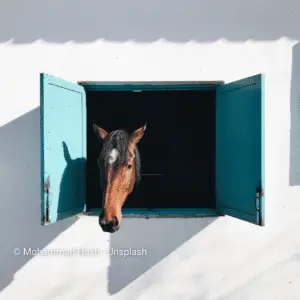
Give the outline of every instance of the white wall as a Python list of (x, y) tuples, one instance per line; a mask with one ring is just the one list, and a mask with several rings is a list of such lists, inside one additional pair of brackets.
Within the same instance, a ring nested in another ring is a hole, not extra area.
[[(120, 1), (29, 1), (21, 3), (11, 0), (0, 6), (0, 246), (0, 299), (8, 300), (28, 297), (32, 300), (37, 299), (133, 299), (245, 300), (249, 299), (296, 300), (300, 297), (300, 114), (299, 93), (300, 71), (300, 9), (298, 0), (275, 1), (209, 1), (207, 5), (196, 1), (155, 1), (147, 2), (134, 0)], [(112, 235), (101, 232), (95, 217), (72, 218), (46, 227), (40, 227), (39, 162), (39, 72), (45, 72), (71, 81), (90, 80), (108, 81), (127, 80), (223, 80), (227, 82), (259, 73), (265, 73), (266, 80), (266, 227), (260, 227), (228, 217), (196, 219), (125, 220), (119, 232)], [(101, 253), (96, 256), (13, 256), (14, 247), (82, 249), (101, 248)], [(123, 257), (106, 253), (110, 249), (146, 248), (147, 255), (136, 257)]]

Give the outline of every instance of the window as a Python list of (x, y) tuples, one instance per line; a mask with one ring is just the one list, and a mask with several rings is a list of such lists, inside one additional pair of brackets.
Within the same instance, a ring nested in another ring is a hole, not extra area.
[(41, 178), (42, 188), (42, 223), (47, 224), (83, 212), (90, 214), (100, 214), (102, 198), (97, 160), (101, 147), (92, 129), (93, 121), (108, 131), (123, 128), (130, 132), (141, 126), (147, 121), (148, 125), (144, 136), (139, 145), (142, 164), (142, 180), (127, 200), (123, 208), (123, 216), (154, 216), (159, 217), (229, 215), (259, 225), (264, 225), (264, 197), (262, 192), (264, 188), (264, 114), (263, 83), (264, 77), (260, 74), (227, 84), (220, 82), (149, 82), (145, 83), (131, 82), (112, 83), (100, 82), (80, 82), (76, 84), (45, 74), (41, 74), (41, 140), (42, 162)]

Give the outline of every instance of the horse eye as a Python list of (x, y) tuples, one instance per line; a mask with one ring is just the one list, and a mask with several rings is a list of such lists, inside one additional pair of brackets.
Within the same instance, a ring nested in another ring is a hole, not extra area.
[(130, 164), (127, 165), (128, 169), (131, 169), (132, 165)]

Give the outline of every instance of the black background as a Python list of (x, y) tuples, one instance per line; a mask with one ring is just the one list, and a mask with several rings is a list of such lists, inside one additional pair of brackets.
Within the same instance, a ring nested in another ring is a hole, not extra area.
[[(147, 123), (147, 128), (143, 137), (138, 146), (140, 152), (142, 167), (142, 179), (132, 194), (128, 196), (124, 208), (215, 208), (215, 91), (149, 91), (142, 92), (120, 91), (110, 91), (100, 92), (87, 92), (87, 209), (100, 208), (102, 195), (100, 183), (100, 175), (97, 160), (101, 150), (101, 144), (92, 128), (93, 120), (98, 125), (109, 132), (118, 129), (125, 129), (130, 133)], [(161, 176), (144, 176), (143, 174), (164, 174)]]

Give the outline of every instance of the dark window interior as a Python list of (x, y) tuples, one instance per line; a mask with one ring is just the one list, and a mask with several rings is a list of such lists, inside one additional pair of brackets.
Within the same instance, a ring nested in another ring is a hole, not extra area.
[(97, 159), (101, 150), (101, 145), (92, 129), (93, 120), (99, 126), (110, 132), (117, 129), (125, 129), (130, 133), (142, 126), (147, 121), (147, 128), (143, 138), (138, 145), (141, 157), (142, 169), (142, 179), (140, 183), (126, 201), (124, 208), (215, 208), (215, 91), (148, 91), (142, 92), (120, 91), (87, 92), (87, 209), (100, 208), (102, 193), (100, 183), (100, 176)]

